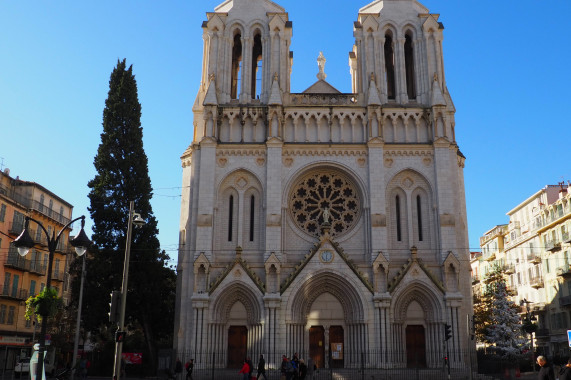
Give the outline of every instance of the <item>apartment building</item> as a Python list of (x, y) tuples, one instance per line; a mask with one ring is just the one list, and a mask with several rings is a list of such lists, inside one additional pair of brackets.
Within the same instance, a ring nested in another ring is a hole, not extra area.
[[(3, 353), (0, 357), (2, 368), (11, 369), (19, 356), (28, 355), (34, 342), (39, 339), (39, 325), (35, 320), (25, 320), (25, 302), (29, 296), (34, 296), (45, 287), (49, 255), (46, 235), (36, 223), (30, 221), (29, 228), (30, 235), (36, 242), (36, 246), (24, 257), (20, 256), (12, 242), (23, 230), (26, 215), (41, 222), (49, 235), (56, 234), (71, 220), (73, 206), (44, 187), (34, 182), (25, 181), (10, 176), (9, 169), (5, 169), (0, 175), (0, 326), (0, 348)], [(67, 228), (64, 232), (55, 253), (52, 271), (52, 287), (56, 288), (65, 301), (69, 299), (69, 279), (67, 274), (69, 265), (68, 252), (72, 252), (69, 243), (69, 234), (72, 228)]]
[[(569, 234), (571, 226), (571, 185), (562, 183), (544, 187), (508, 212), (509, 224), (499, 225), (486, 232), (480, 239), (481, 256), (472, 259), (473, 292), (482, 292), (481, 281), (493, 265), (501, 265), (506, 276), (507, 284), (513, 295), (513, 301), (517, 304), (523, 305), (527, 303), (536, 319), (538, 329), (534, 334), (534, 344), (540, 352), (552, 356), (568, 356), (567, 329), (571, 329), (571, 257), (571, 240)], [(523, 307), (522, 314), (526, 311)]]

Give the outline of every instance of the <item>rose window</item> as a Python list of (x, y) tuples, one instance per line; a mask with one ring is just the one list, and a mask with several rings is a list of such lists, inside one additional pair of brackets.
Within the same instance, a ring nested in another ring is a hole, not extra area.
[(304, 231), (313, 236), (318, 236), (322, 233), (320, 228), (324, 223), (326, 218), (330, 224), (330, 235), (341, 235), (353, 228), (359, 218), (361, 204), (358, 192), (352, 182), (344, 176), (337, 173), (317, 172), (302, 178), (295, 186), (290, 196), (290, 213), (295, 224)]

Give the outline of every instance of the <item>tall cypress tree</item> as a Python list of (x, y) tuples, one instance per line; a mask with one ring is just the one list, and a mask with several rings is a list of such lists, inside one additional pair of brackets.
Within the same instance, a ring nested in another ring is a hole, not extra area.
[(108, 323), (109, 297), (111, 291), (121, 289), (129, 212), (129, 202), (134, 200), (135, 210), (148, 223), (140, 228), (133, 228), (132, 234), (126, 315), (125, 320), (130, 329), (142, 329), (151, 361), (147, 362), (154, 371), (157, 348), (156, 343), (172, 333), (172, 322), (174, 315), (175, 273), (167, 266), (169, 257), (160, 248), (157, 225), (150, 202), (152, 195), (151, 182), (148, 173), (148, 160), (143, 148), (141, 119), (141, 106), (138, 100), (137, 85), (131, 66), (127, 68), (125, 59), (118, 62), (110, 77), (108, 96), (103, 113), (103, 130), (99, 147), (94, 163), (97, 173), (89, 183), (90, 212), (93, 223), (93, 247), (90, 251), (85, 287), (84, 318), (85, 327), (93, 331)]

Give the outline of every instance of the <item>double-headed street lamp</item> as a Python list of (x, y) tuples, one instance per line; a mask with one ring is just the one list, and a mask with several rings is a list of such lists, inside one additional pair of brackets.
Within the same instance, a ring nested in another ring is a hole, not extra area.
[(141, 218), (140, 214), (134, 212), (134, 202), (130, 201), (127, 235), (122, 283), (121, 294), (120, 310), (116, 340), (115, 359), (113, 375), (113, 380), (120, 380), (121, 374), (121, 363), (122, 349), (125, 325), (126, 297), (127, 293), (131, 240), (132, 240), (132, 226), (141, 227), (146, 224), (145, 220)]
[[(35, 244), (34, 240), (30, 236), (28, 230), (29, 221), (34, 221), (46, 236), (49, 255), (46, 284), (46, 290), (51, 289), (52, 270), (54, 255), (63, 232), (73, 223), (81, 219), (81, 231), (74, 237), (69, 240), (70, 244), (74, 247), (78, 256), (82, 256), (90, 245), (91, 243), (84, 230), (85, 222), (85, 216), (81, 216), (69, 222), (55, 236), (55, 231), (50, 235), (42, 223), (30, 217), (26, 217), (25, 222), (24, 229), (20, 235), (14, 240), (14, 244), (17, 248), (19, 253), (23, 258)], [(36, 374), (36, 380), (42, 380), (44, 365), (45, 339), (47, 331), (47, 323), (48, 315), (42, 315), (42, 319), (40, 337), (39, 341), (38, 364)], [(48, 311), (42, 309), (43, 313)]]

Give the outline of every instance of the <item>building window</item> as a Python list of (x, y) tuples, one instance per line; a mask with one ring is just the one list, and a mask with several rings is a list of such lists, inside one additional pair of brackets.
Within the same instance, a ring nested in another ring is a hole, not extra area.
[(234, 202), (234, 198), (232, 194), (229, 199), (229, 203), (228, 216), (229, 214), (228, 223), (228, 241), (230, 242), (232, 241), (233, 229), (233, 214)]
[(396, 216), (397, 239), (397, 241), (401, 241), (402, 239), (401, 222), (401, 218), (400, 209), (401, 211), (400, 202), (400, 197), (397, 195), (395, 200)]
[(11, 273), (7, 272), (5, 272), (5, 276), (3, 289), (2, 294), (5, 295), (9, 295), (9, 291), (11, 279)]
[(5, 220), (6, 209), (6, 205), (5, 204), (1, 204), (3, 205), (0, 205), (0, 222), (4, 222)]
[(12, 292), (11, 290), (12, 297), (17, 298), (18, 296), (18, 295), (19, 275), (14, 274), (16, 275), (13, 276), (12, 287)]
[(238, 99), (239, 95), (241, 79), (242, 57), (242, 50), (241, 35), (238, 31), (234, 36), (233, 46), (232, 51), (232, 57), (231, 80), (231, 99)]
[(255, 216), (255, 198), (253, 194), (250, 199), (250, 228), (249, 239), (252, 243), (254, 240), (254, 236)]
[(53, 211), (53, 200), (50, 199), (49, 203), (48, 216), (50, 216), (51, 218)]
[(36, 282), (35, 280), (31, 280), (30, 285), (30, 296), (35, 296), (36, 294)]
[(23, 231), (24, 221), (24, 214), (23, 214), (18, 211), (14, 210), (13, 219), (13, 226), (12, 230), (15, 232), (19, 233)]
[(60, 271), (60, 264), (61, 260), (59, 259), (55, 259), (54, 266), (54, 277), (57, 278), (58, 278)]
[(43, 212), (44, 205), (45, 199), (44, 193), (40, 195), (40, 200), (38, 210), (39, 212)]
[(13, 325), (14, 323), (15, 306), (10, 306), (9, 308), (7, 322), (8, 325)]
[(388, 99), (393, 100), (396, 98), (395, 74), (394, 65), (394, 59), (393, 40), (391, 34), (386, 34), (385, 37), (384, 49), (385, 67), (385, 71), (387, 87), (387, 91)]
[(1, 305), (0, 306), (0, 324), (5, 324), (6, 322), (6, 316), (7, 306), (3, 304)]
[(262, 43), (260, 34), (256, 34), (254, 38), (254, 43), (252, 51), (252, 62), (251, 85), (251, 95), (252, 99), (259, 98), (261, 94), (262, 70)]
[(419, 241), (423, 241), (422, 224), (421, 198), (418, 194), (416, 198), (417, 202), (417, 213), (418, 231), (418, 235)]
[(414, 63), (413, 44), (411, 35), (408, 32), (405, 36), (405, 42), (404, 46), (405, 54), (405, 63), (406, 81), (408, 98), (412, 99), (416, 98), (415, 84), (414, 67)]

